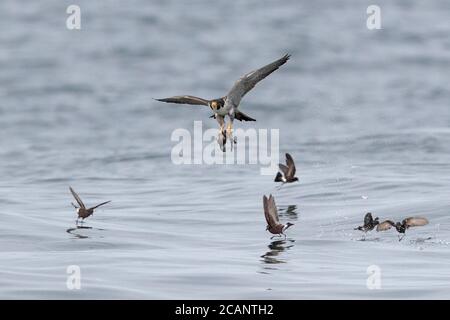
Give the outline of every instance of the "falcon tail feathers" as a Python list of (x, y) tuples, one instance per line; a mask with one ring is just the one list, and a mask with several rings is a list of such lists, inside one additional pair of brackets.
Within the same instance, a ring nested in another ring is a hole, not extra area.
[(240, 121), (256, 121), (256, 120), (252, 118), (240, 111), (236, 111), (235, 115), (235, 119), (236, 119)]

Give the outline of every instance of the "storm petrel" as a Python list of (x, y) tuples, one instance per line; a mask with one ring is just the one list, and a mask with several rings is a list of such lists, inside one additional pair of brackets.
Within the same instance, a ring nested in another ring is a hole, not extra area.
[[(422, 226), (426, 225), (430, 222), (425, 218), (421, 217), (409, 217), (400, 222), (394, 223), (393, 221), (389, 220), (387, 220), (381, 223), (377, 226), (377, 231), (384, 231), (388, 230), (392, 227), (396, 227), (395, 228), (399, 234), (405, 234), (407, 229), (411, 227)], [(398, 239), (401, 240), (402, 238)]]
[(293, 158), (292, 157), (289, 153), (286, 153), (286, 165), (279, 163), (279, 168), (281, 172), (278, 172), (274, 180), (276, 182), (289, 183), (294, 182), (299, 180), (296, 176), (295, 178), (296, 169)]
[(234, 84), (226, 96), (210, 100), (188, 95), (169, 97), (171, 98), (155, 99), (158, 101), (172, 103), (209, 106), (214, 114), (210, 117), (216, 119), (220, 126), (220, 131), (225, 135), (225, 117), (228, 116), (230, 120), (226, 129), (226, 133), (235, 144), (237, 140), (232, 136), (233, 124), (234, 119), (242, 121), (257, 121), (242, 112), (238, 108), (242, 98), (251, 90), (255, 87), (256, 84), (272, 73), (289, 60), (290, 55), (286, 54), (281, 58), (259, 69), (250, 72), (244, 75), (238, 80)]
[(76, 219), (77, 224), (80, 217), (83, 220), (91, 215), (93, 215), (95, 209), (112, 201), (107, 201), (90, 208), (86, 208), (86, 207), (77, 193), (70, 187), (69, 186), (70, 191), (78, 204), (78, 206), (74, 205), (76, 204), (71, 203), (73, 207), (77, 209), (78, 218)]
[[(280, 236), (282, 235), (286, 236), (284, 232), (293, 224), (289, 222), (284, 225), (279, 222), (279, 218), (274, 198), (271, 194), (268, 199), (264, 194), (263, 199), (264, 212), (267, 224), (266, 230), (273, 234)], [(271, 237), (272, 238), (275, 236)]]
[(364, 224), (361, 226), (359, 226), (353, 230), (359, 230), (365, 232), (367, 232), (373, 230), (379, 223), (379, 219), (377, 216), (374, 220), (371, 213), (369, 211), (364, 217)]

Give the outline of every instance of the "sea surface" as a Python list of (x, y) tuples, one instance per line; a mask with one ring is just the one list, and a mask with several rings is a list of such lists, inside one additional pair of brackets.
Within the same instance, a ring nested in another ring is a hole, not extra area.
[[(450, 4), (447, 0), (419, 1), (376, 1), (381, 9), (381, 30), (368, 30), (366, 9), (374, 1), (235, 1), (113, 1), (0, 1), (0, 298), (13, 299), (450, 299)], [(288, 151), (296, 160), (299, 182), (277, 188), (272, 175), (261, 175), (261, 164), (175, 164), (170, 156), (176, 143), (170, 137), (177, 128), (194, 133), (194, 121), (202, 121), (204, 130), (218, 127), (207, 107), (163, 104), (153, 99), (186, 93), (207, 98), (223, 97), (241, 75), (287, 54), (292, 59), (248, 93), (239, 108), (258, 121), (234, 124), (237, 129), (279, 129), (279, 161)], [(368, 211), (381, 219), (401, 220), (410, 216), (425, 216), (430, 222), (427, 226), (409, 229), (401, 242), (395, 230), (364, 235), (355, 229)], [(284, 238), (272, 239), (266, 228), (261, 197), (274, 194), (281, 221), (294, 223)], [(88, 206), (112, 199), (77, 228), (69, 185), (75, 189)], [(66, 29), (67, 9), (74, 2), (81, 7), (81, 30)], [(70, 289), (71, 271), (74, 265), (81, 271), (81, 289)]]

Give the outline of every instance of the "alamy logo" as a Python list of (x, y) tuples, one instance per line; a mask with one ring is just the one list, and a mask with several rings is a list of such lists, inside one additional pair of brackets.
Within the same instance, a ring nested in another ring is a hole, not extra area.
[(66, 283), (67, 289), (72, 290), (77, 290), (81, 289), (81, 268), (77, 265), (69, 265), (66, 270), (66, 272), (68, 275)]
[(245, 130), (239, 128), (234, 131), (236, 139), (236, 143), (233, 148), (228, 147), (234, 142), (229, 140), (226, 152), (222, 151), (217, 140), (217, 129), (208, 129), (203, 132), (203, 128), (202, 121), (194, 121), (193, 137), (188, 129), (181, 128), (177, 129), (172, 132), (171, 141), (178, 142), (172, 147), (171, 156), (172, 163), (179, 165), (204, 164), (208, 165), (221, 164), (241, 164), (260, 165), (260, 175), (272, 175), (277, 171), (279, 160), (279, 129), (256, 129), (252, 128)]
[(380, 289), (381, 289), (381, 270), (379, 266), (375, 265), (371, 265), (367, 268), (366, 272), (369, 276), (366, 281), (366, 285), (369, 290)]
[(375, 5), (370, 5), (369, 7), (368, 5), (366, 12), (369, 16), (368, 16), (366, 21), (366, 25), (369, 30), (380, 29), (381, 29), (381, 10), (379, 6)]
[(70, 15), (69, 16), (66, 20), (66, 25), (67, 29), (72, 30), (80, 30), (81, 28), (81, 10), (79, 6), (77, 5), (69, 5), (66, 10), (66, 13)]

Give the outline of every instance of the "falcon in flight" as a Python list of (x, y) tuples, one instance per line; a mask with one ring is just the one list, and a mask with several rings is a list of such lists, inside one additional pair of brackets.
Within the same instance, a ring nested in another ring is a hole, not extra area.
[[(272, 73), (289, 60), (290, 56), (288, 53), (279, 59), (259, 69), (249, 72), (236, 81), (226, 96), (210, 100), (188, 95), (171, 97), (162, 99), (155, 99), (158, 101), (170, 103), (197, 105), (202, 105), (210, 107), (213, 113), (211, 117), (216, 119), (220, 125), (219, 138), (221, 141), (222, 150), (225, 151), (225, 144), (227, 137), (232, 138), (232, 144), (237, 142), (236, 141), (235, 137), (232, 137), (233, 124), (234, 119), (242, 121), (256, 121), (256, 120), (245, 114), (238, 109), (241, 100), (250, 90), (254, 88), (256, 84)], [(225, 117), (229, 116), (229, 121), (225, 130)]]

